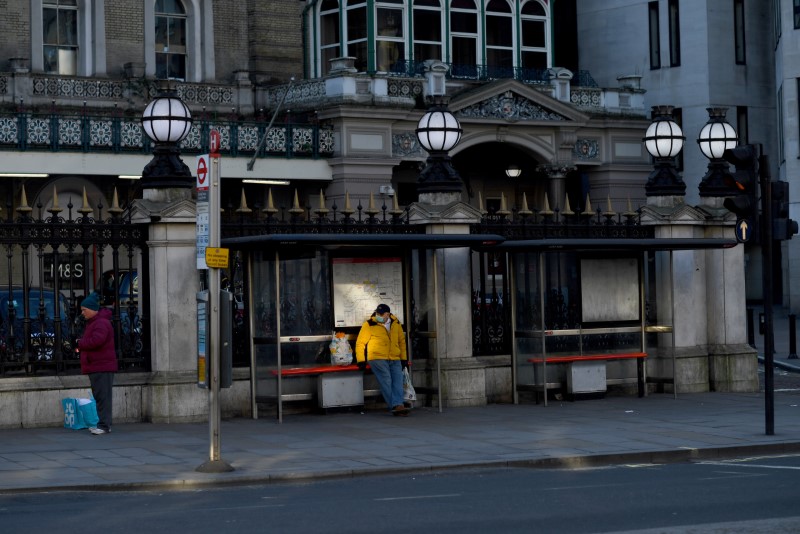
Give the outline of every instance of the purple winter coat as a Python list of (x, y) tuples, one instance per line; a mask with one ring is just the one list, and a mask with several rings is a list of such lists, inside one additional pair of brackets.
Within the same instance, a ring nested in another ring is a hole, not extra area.
[(118, 368), (114, 343), (114, 334), (110, 319), (112, 314), (108, 308), (101, 308), (96, 316), (88, 320), (83, 335), (77, 344), (80, 350), (81, 368), (83, 374), (102, 372), (116, 372)]

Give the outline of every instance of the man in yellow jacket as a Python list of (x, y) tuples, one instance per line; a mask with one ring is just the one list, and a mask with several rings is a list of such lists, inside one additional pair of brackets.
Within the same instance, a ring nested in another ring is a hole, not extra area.
[(391, 314), (389, 306), (385, 304), (379, 304), (368, 320), (363, 323), (356, 341), (355, 351), (357, 362), (360, 368), (364, 369), (368, 363), (379, 384), (382, 395), (392, 413), (397, 416), (405, 416), (409, 415), (409, 409), (404, 406), (403, 387), (403, 370), (408, 364), (405, 338), (402, 327), (397, 317)]

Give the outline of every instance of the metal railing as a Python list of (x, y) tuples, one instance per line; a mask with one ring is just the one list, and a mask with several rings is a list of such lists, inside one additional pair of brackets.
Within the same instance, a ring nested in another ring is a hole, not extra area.
[[(0, 265), (0, 377), (32, 375), (75, 374), (80, 373), (80, 358), (75, 348), (84, 326), (80, 314), (80, 303), (87, 294), (95, 290), (98, 280), (106, 280), (105, 287), (100, 288), (102, 305), (111, 308), (117, 355), (120, 371), (147, 371), (150, 367), (149, 332), (149, 309), (145, 291), (139, 300), (138, 283), (147, 288), (146, 272), (138, 273), (135, 265), (147, 265), (145, 238), (147, 229), (131, 223), (129, 212), (117, 206), (75, 207), (71, 202), (63, 209), (56, 200), (50, 208), (27, 206), (23, 189), (22, 200), (14, 210), (9, 202), (6, 218), (0, 219), (0, 242), (6, 254), (6, 261)], [(124, 289), (120, 284), (126, 275), (128, 282)]]
[[(141, 128), (140, 117), (114, 113), (100, 115), (82, 110), (67, 110), (55, 109), (45, 112), (19, 108), (15, 111), (0, 111), (0, 150), (31, 151), (39, 150), (56, 152), (63, 151), (151, 154), (151, 142)], [(258, 157), (307, 158), (327, 157), (333, 154), (333, 131), (316, 124), (289, 124), (273, 127), (266, 133), (266, 121), (246, 121), (233, 118), (227, 119), (210, 116), (196, 117), (188, 136), (181, 143), (181, 151), (188, 154), (208, 153), (209, 130), (214, 129), (220, 132), (220, 153), (229, 156), (252, 156), (258, 147), (259, 140), (267, 133), (265, 146), (258, 153)]]

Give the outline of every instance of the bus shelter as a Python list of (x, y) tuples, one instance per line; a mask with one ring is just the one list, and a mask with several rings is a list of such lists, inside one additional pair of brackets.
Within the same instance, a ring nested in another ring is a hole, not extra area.
[[(363, 323), (380, 302), (387, 303), (404, 327), (415, 390), (437, 398), (439, 412), (443, 407), (440, 393), (441, 365), (435, 352), (439, 304), (439, 267), (436, 251), (447, 248), (493, 246), (503, 242), (503, 236), (492, 234), (338, 234), (289, 233), (230, 237), (222, 240), (222, 246), (245, 253), (248, 272), (252, 401), (253, 414), (257, 417), (259, 403), (276, 403), (278, 420), (282, 422), (285, 402), (321, 400), (323, 379), (334, 376), (342, 380), (362, 373), (355, 365), (331, 366), (329, 347), (333, 334), (339, 332), (353, 341)], [(373, 376), (366, 375), (363, 386), (365, 396), (378, 395)]]
[[(491, 249), (508, 253), (510, 285), (513, 289), (511, 303), (513, 400), (518, 404), (520, 392), (533, 392), (538, 403), (540, 396), (547, 406), (549, 390), (566, 386), (569, 394), (604, 392), (607, 384), (637, 382), (639, 396), (646, 395), (648, 349), (655, 344), (655, 335), (671, 335), (674, 348), (674, 318), (677, 312), (674, 302), (673, 255), (675, 251), (730, 248), (738, 244), (734, 240), (714, 238), (564, 239), (548, 238), (527, 240), (507, 240)], [(675, 355), (672, 351), (673, 394), (677, 395), (675, 376)]]

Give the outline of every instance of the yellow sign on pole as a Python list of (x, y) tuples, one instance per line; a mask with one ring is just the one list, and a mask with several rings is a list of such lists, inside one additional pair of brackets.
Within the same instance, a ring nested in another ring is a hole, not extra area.
[(209, 268), (214, 268), (227, 269), (229, 262), (229, 249), (225, 248), (207, 247), (205, 250), (205, 259), (206, 263)]

